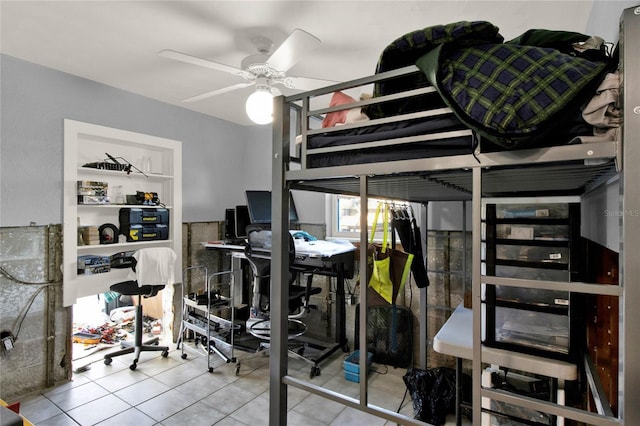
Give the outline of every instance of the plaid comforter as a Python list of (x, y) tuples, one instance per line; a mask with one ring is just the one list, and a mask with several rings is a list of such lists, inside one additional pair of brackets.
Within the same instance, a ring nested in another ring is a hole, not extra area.
[(417, 65), (426, 72), (426, 76), (437, 75), (433, 82), (446, 103), (452, 108), (460, 120), (490, 140), (506, 148), (515, 148), (532, 144), (538, 135), (547, 134), (557, 127), (592, 96), (608, 66), (607, 62), (596, 62), (563, 53), (555, 49), (509, 44), (482, 44), (482, 45), (453, 49), (446, 53), (440, 52), (437, 64), (437, 74), (430, 73), (429, 57), (419, 59)]
[[(603, 54), (582, 56), (571, 48), (573, 42), (586, 40), (588, 36), (576, 33), (539, 30), (531, 31), (511, 42), (503, 43), (499, 34), (488, 31), (494, 27), (478, 22), (462, 22), (438, 27), (436, 32), (432, 27), (403, 36), (390, 45), (380, 59), (378, 70), (404, 66), (397, 53), (411, 51), (411, 43), (422, 55), (414, 62), (423, 72), (427, 82), (436, 87), (444, 103), (452, 108), (459, 119), (478, 134), (506, 148), (516, 148), (538, 144), (571, 117), (578, 115), (580, 106), (590, 99), (603, 76), (610, 68), (612, 61)], [(397, 87), (387, 87), (381, 85), (374, 88), (374, 95), (378, 96), (401, 90)], [(441, 36), (434, 41), (433, 34), (443, 34), (443, 28), (448, 29), (444, 34), (464, 34), (463, 38)], [(393, 108), (400, 112), (408, 106), (396, 104)], [(415, 98), (409, 109), (418, 109)], [(480, 36), (474, 39), (474, 29), (480, 30)], [(389, 115), (389, 110), (372, 112)], [(418, 86), (422, 81), (413, 81)], [(425, 39), (422, 43), (414, 42)]]

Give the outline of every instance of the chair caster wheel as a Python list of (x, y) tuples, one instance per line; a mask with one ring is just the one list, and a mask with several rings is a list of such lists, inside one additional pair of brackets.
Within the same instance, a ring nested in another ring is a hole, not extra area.
[(236, 366), (235, 371), (235, 375), (238, 376), (240, 371), (241, 364), (239, 362)]
[(184, 352), (181, 356), (181, 358), (184, 359), (182, 360), (187, 359), (187, 354), (185, 353)]
[(112, 363), (112, 359), (110, 358), (105, 358), (104, 360), (104, 364), (106, 365), (110, 365)]
[(313, 366), (310, 371), (310, 379), (313, 379), (313, 377), (318, 376), (320, 376), (320, 372), (321, 372), (319, 367), (317, 366)]
[(213, 373), (214, 369), (213, 367), (209, 367), (208, 371), (210, 372), (208, 373)]
[(169, 353), (167, 352), (169, 351), (162, 351), (161, 355), (163, 358), (167, 358)]
[(137, 362), (136, 364), (135, 362), (131, 364), (129, 368), (130, 368), (130, 370), (134, 371), (137, 367)]

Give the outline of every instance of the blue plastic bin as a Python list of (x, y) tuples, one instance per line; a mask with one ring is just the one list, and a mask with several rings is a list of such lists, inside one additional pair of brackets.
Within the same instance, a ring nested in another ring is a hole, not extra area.
[[(351, 354), (344, 360), (343, 365), (345, 373), (345, 379), (359, 384), (359, 375), (360, 371), (359, 364), (359, 350), (356, 350)], [(367, 366), (370, 367), (372, 360), (372, 353), (367, 351)]]

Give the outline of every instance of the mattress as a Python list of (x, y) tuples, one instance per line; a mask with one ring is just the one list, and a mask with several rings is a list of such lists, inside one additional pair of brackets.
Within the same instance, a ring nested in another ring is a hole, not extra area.
[[(475, 146), (474, 137), (454, 115), (449, 115), (375, 125), (309, 136), (307, 143), (307, 167), (312, 168), (392, 161), (464, 154), (472, 153)], [(331, 152), (329, 148), (337, 148), (338, 150)], [(382, 144), (375, 145), (379, 141), (386, 141)]]
[[(312, 135), (307, 138), (307, 168), (314, 168), (406, 160), (469, 154), (473, 153), (478, 144), (477, 135), (462, 124), (453, 113), (423, 118), (368, 126)], [(593, 140), (593, 128), (583, 120), (580, 111), (576, 111), (562, 122), (563, 126), (553, 132), (542, 134), (536, 140), (535, 147), (544, 147), (582, 143), (582, 138), (586, 135)], [(482, 152), (504, 151), (504, 148), (483, 139), (480, 145)]]

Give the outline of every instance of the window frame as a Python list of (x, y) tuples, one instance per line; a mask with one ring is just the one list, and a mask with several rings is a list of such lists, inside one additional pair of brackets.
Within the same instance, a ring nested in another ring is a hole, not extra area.
[[(338, 231), (337, 228), (339, 224), (339, 198), (355, 198), (359, 199), (359, 196), (354, 196), (342, 194), (326, 194), (326, 222), (327, 228), (326, 232), (327, 238), (341, 239), (345, 239), (353, 241), (360, 241), (360, 231), (352, 232)], [(385, 201), (402, 205), (409, 205), (412, 209), (417, 221), (419, 222), (419, 209), (416, 209), (415, 204), (400, 200), (389, 200), (370, 197), (369, 202)], [(382, 241), (383, 237), (383, 229), (381, 225), (382, 217), (382, 213), (379, 218), (379, 225), (374, 236), (374, 241)], [(369, 225), (367, 231), (367, 238), (369, 238), (369, 233), (372, 225)], [(358, 211), (358, 228), (360, 215)]]

